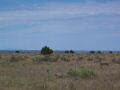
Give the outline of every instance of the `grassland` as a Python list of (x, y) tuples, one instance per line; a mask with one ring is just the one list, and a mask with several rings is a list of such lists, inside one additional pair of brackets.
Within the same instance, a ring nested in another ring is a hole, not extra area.
[(120, 54), (112, 54), (106, 53), (98, 54), (100, 53), (90, 54), (55, 54), (48, 56), (41, 55), (39, 54), (27, 53), (21, 54), (23, 53), (14, 54), (6, 53), (1, 53), (0, 56), (0, 90), (120, 90)]

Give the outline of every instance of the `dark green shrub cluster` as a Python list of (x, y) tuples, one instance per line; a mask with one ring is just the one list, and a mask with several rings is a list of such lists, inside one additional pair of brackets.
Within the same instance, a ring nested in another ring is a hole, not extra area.
[(68, 51), (71, 53), (76, 53), (72, 50)]
[(69, 51), (67, 50), (65, 50), (64, 53), (69, 53)]
[(101, 51), (97, 51), (98, 55), (99, 54), (103, 53)]
[(73, 50), (68, 51), (70, 50), (66, 50), (66, 51), (63, 52), (66, 53), (72, 53), (70, 54), (75, 53)]
[(90, 51), (91, 54), (97, 53), (94, 51)]
[(91, 54), (96, 54), (94, 53), (102, 54), (102, 51), (90, 51)]
[(41, 53), (41, 54), (45, 55), (49, 55), (53, 53), (53, 50), (51, 49), (47, 46), (46, 46), (42, 48)]
[(15, 50), (15, 53), (19, 53), (21, 52), (17, 50), (16, 52)]
[(108, 52), (111, 54), (114, 52), (110, 51)]

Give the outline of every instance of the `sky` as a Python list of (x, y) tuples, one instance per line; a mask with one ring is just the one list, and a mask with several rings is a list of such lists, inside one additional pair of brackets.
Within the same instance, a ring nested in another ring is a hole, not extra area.
[(0, 0), (0, 50), (12, 50), (16, 49), (23, 50), (40, 50), (43, 46), (47, 45), (53, 49), (56, 50), (88, 50), (120, 50), (120, 0)]

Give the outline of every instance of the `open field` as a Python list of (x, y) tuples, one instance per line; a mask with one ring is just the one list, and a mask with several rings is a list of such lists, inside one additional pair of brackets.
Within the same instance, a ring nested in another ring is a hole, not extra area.
[(8, 53), (4, 54), (0, 53), (0, 90), (120, 90), (120, 54), (112, 54), (106, 53), (98, 54), (100, 53), (90, 54), (54, 54), (49, 56), (45, 56), (38, 54), (27, 54), (17, 53), (12, 54)]

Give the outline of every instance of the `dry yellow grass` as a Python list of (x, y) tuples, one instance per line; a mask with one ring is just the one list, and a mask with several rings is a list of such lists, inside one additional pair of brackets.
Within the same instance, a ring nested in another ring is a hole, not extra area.
[[(0, 90), (120, 90), (120, 55), (118, 54), (54, 54), (50, 56), (45, 56), (37, 54), (0, 54)], [(86, 78), (86, 79), (79, 77), (81, 78), (76, 78), (76, 76), (71, 77), (71, 76), (68, 75), (68, 73), (71, 69), (74, 70), (78, 70), (83, 69), (83, 68), (91, 70), (96, 74), (96, 76), (91, 78)]]

